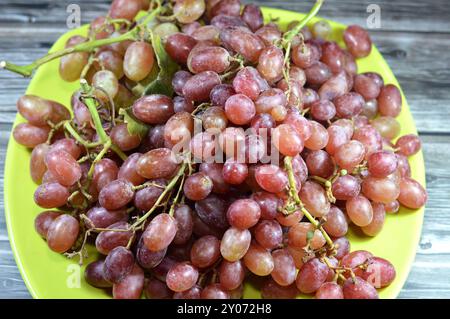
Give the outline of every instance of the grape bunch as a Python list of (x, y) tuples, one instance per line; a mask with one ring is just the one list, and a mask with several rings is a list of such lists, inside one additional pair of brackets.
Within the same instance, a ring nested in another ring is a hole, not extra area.
[[(24, 95), (17, 102), (18, 111), (28, 121), (14, 127), (13, 136), (17, 142), (31, 149), (30, 171), (33, 181), (39, 185), (34, 194), (34, 202), (44, 210), (35, 219), (35, 229), (53, 251), (83, 261), (86, 257), (86, 245), (93, 244), (101, 257), (85, 267), (85, 279), (91, 286), (112, 290), (113, 298), (140, 298), (143, 292), (147, 298), (215, 299), (242, 298), (245, 280), (262, 276), (260, 288), (262, 298), (295, 298), (299, 293), (312, 294), (319, 299), (378, 298), (377, 289), (388, 286), (396, 277), (395, 269), (389, 261), (364, 250), (352, 251), (346, 235), (350, 227), (358, 228), (367, 236), (374, 237), (382, 231), (386, 214), (396, 214), (401, 205), (414, 210), (425, 205), (427, 192), (412, 176), (408, 158), (420, 151), (421, 143), (416, 135), (399, 136), (401, 127), (396, 118), (402, 110), (402, 96), (398, 87), (388, 83), (376, 72), (358, 73), (356, 60), (370, 55), (372, 45), (368, 32), (356, 25), (348, 26), (343, 33), (345, 48), (330, 40), (331, 28), (325, 20), (307, 24), (323, 3), (319, 0), (303, 21), (293, 21), (285, 29), (273, 21), (265, 23), (261, 9), (254, 4), (241, 5), (240, 0), (180, 0), (168, 2), (137, 0), (114, 0), (108, 14), (91, 21), (88, 35), (70, 37), (64, 50), (51, 57), (60, 58), (59, 76), (66, 81), (80, 81), (82, 87), (71, 95), (71, 112), (59, 103), (33, 95)], [(46, 59), (23, 68), (3, 61), (2, 67), (27, 76)], [(145, 15), (136, 17), (141, 10)]]

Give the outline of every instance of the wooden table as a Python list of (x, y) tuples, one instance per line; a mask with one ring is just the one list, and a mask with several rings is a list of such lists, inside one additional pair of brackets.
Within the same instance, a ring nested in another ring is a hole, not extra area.
[[(450, 118), (450, 2), (446, 0), (421, 1), (417, 0), (327, 0), (321, 11), (321, 16), (347, 24), (366, 25), (367, 6), (373, 2), (381, 7), (381, 29), (370, 31), (373, 41), (381, 51), (397, 77), (406, 95), (422, 139), (425, 156), (429, 197), (421, 240), (410, 275), (400, 295), (401, 298), (450, 298)], [(0, 0), (0, 59), (26, 64), (43, 55), (57, 38), (66, 31), (66, 7), (71, 3), (77, 3), (81, 6), (82, 22), (86, 23), (107, 11), (109, 1), (70, 0)], [(6, 147), (10, 136), (11, 125), (16, 115), (15, 101), (24, 93), (29, 81), (7, 72), (0, 72), (0, 176), (3, 186), (3, 172)], [(0, 298), (30, 298), (15, 263), (8, 239), (3, 211), (3, 187), (0, 188)], [(307, 12), (313, 1), (288, 0), (260, 0), (255, 2), (267, 6)]]

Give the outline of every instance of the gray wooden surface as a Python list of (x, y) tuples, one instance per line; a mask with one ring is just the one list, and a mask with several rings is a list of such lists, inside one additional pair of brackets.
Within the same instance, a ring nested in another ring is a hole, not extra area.
[[(400, 295), (401, 298), (450, 298), (450, 171), (449, 167), (450, 145), (450, 0), (431, 0), (427, 1), (413, 0), (327, 0), (319, 15), (347, 24), (359, 24), (364, 26), (368, 14), (366, 10), (368, 4), (374, 3), (380, 5), (382, 28), (377, 30), (371, 30), (372, 39), (381, 51), (396, 75), (406, 95), (423, 141), (423, 147), (426, 161), (427, 181), (429, 196), (421, 241), (411, 273)], [(109, 1), (75, 0), (0, 0), (0, 59), (25, 64), (44, 54), (55, 40), (66, 31), (66, 6), (71, 3), (78, 3), (82, 11), (82, 23), (106, 12)], [(0, 72), (0, 189), (0, 298), (30, 298), (16, 266), (9, 244), (3, 211), (3, 179), (4, 159), (12, 122), (16, 115), (15, 102), (27, 87), (29, 81), (7, 72)], [(304, 12), (311, 6), (312, 1), (288, 0), (259, 0), (255, 2), (268, 6)]]

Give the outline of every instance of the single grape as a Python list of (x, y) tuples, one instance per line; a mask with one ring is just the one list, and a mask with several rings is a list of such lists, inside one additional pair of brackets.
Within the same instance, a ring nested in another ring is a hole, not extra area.
[(131, 251), (122, 246), (118, 246), (110, 251), (105, 260), (103, 266), (103, 274), (106, 280), (114, 284), (121, 282), (127, 275), (131, 273), (135, 265), (134, 261), (134, 257)]
[(140, 120), (146, 123), (151, 124), (164, 124), (174, 113), (173, 104), (172, 100), (168, 97), (163, 95), (157, 94), (152, 95), (144, 96), (135, 101), (132, 107), (133, 114)]
[(261, 296), (265, 299), (295, 299), (299, 292), (295, 284), (287, 286), (281, 286), (277, 283), (271, 278), (268, 278), (264, 284), (261, 289)]
[(231, 84), (218, 84), (220, 85), (217, 85), (211, 90), (210, 95), (210, 100), (212, 105), (215, 106), (219, 106), (224, 107), (226, 102), (228, 98), (237, 93), (236, 92)]
[(144, 286), (144, 272), (136, 263), (132, 269), (130, 273), (123, 278), (120, 282), (114, 284), (112, 292), (114, 299), (140, 299)]
[(200, 102), (204, 102), (208, 101), (211, 92), (215, 86), (221, 84), (221, 80), (218, 74), (212, 71), (204, 71), (193, 76), (187, 80), (183, 88), (183, 94), (188, 101)]
[(376, 289), (364, 280), (357, 276), (355, 279), (350, 278), (345, 281), (343, 288), (344, 299), (378, 299), (379, 297)]
[(127, 222), (122, 221), (109, 225), (106, 230), (100, 232), (95, 241), (96, 248), (101, 254), (108, 255), (111, 250), (117, 247), (122, 246), (126, 246), (133, 235), (131, 230), (129, 230), (129, 226)]
[(313, 258), (304, 264), (298, 273), (296, 280), (296, 285), (299, 290), (304, 293), (313, 293), (320, 288), (320, 287), (325, 281), (327, 277), (329, 271), (328, 267), (317, 258)]
[(245, 266), (254, 274), (260, 276), (267, 276), (273, 271), (274, 267), (274, 260), (270, 252), (265, 249), (257, 244), (256, 243), (252, 243), (249, 248), (243, 259)]
[(220, 257), (220, 241), (216, 237), (209, 235), (198, 238), (192, 246), (190, 253), (190, 260), (192, 264), (196, 267), (201, 268), (206, 268), (213, 265)]
[(255, 68), (247, 66), (243, 68), (238, 72), (233, 80), (233, 87), (236, 92), (240, 93), (245, 95), (254, 101), (258, 98), (259, 94), (270, 88), (267, 82), (259, 73)]
[(44, 183), (39, 186), (36, 190), (34, 194), (34, 199), (35, 203), (41, 207), (46, 208), (53, 208), (60, 207), (66, 204), (70, 194), (67, 188), (55, 182), (51, 182), (49, 183)]
[(164, 148), (159, 148), (150, 151), (141, 156), (137, 161), (136, 166), (136, 170), (138, 174), (144, 177), (149, 179), (162, 178), (170, 178), (176, 171), (178, 167), (178, 163), (173, 153), (170, 149)]
[[(80, 79), (81, 74), (89, 59), (89, 52), (75, 52), (68, 54), (61, 57), (59, 67), (59, 75), (64, 81), (71, 82), (75, 81)], [(66, 49), (76, 46), (88, 40), (85, 37), (76, 35), (68, 39), (65, 45)]]
[(206, 286), (201, 293), (201, 299), (230, 299), (230, 294), (219, 284), (211, 284), (207, 286)]
[(397, 152), (405, 156), (411, 156), (417, 153), (418, 153), (421, 148), (421, 142), (418, 136), (413, 134), (409, 134), (403, 136), (398, 139), (395, 145), (395, 148), (399, 150)]
[(250, 246), (251, 236), (250, 232), (246, 229), (240, 230), (236, 228), (229, 228), (224, 234), (221, 241), (220, 250), (222, 257), (226, 260), (232, 262), (238, 261), (240, 259), (246, 254)]
[(191, 23), (195, 21), (205, 12), (206, 8), (204, 0), (180, 0), (174, 5), (173, 10), (174, 14), (178, 22), (186, 24), (187, 23)]
[(125, 74), (128, 79), (135, 81), (140, 81), (144, 79), (150, 72), (154, 64), (155, 60), (153, 50), (151, 45), (146, 42), (133, 42), (127, 49), (124, 56), (123, 69)]
[(173, 217), (165, 213), (163, 213), (156, 216), (150, 223), (146, 228), (143, 234), (143, 240), (146, 247), (150, 250), (155, 252), (164, 249), (169, 246), (176, 234), (177, 230), (177, 225), (176, 221)]
[(92, 181), (96, 188), (98, 192), (108, 184), (113, 181), (117, 179), (117, 176), (119, 169), (114, 161), (104, 158), (97, 162), (94, 166), (94, 171)]
[(47, 234), (50, 227), (52, 223), (55, 219), (61, 215), (61, 213), (57, 211), (44, 211), (37, 215), (34, 221), (35, 230), (41, 237), (46, 238), (47, 238)]
[(312, 249), (318, 249), (324, 246), (326, 242), (320, 230), (315, 229), (314, 225), (310, 223), (306, 222), (295, 223), (289, 230), (288, 233), (288, 242), (289, 246), (296, 248), (305, 248), (309, 244)]
[(401, 111), (402, 105), (402, 97), (400, 91), (395, 85), (389, 84), (382, 87), (379, 95), (377, 99), (379, 111), (381, 115), (395, 117), (399, 115)]
[(223, 108), (219, 106), (212, 106), (207, 109), (202, 115), (202, 123), (205, 130), (211, 129), (212, 130), (216, 129), (217, 130), (222, 131), (226, 128), (228, 123), (228, 119), (225, 112)]
[(392, 283), (396, 276), (396, 272), (394, 266), (388, 260), (378, 257), (373, 257), (368, 260), (367, 267), (361, 274), (361, 278), (365, 280), (370, 284), (376, 288), (380, 288), (388, 286)]
[[(189, 53), (190, 53), (197, 43), (197, 40), (190, 36), (186, 34), (180, 33), (176, 33), (167, 37), (165, 44), (165, 49), (168, 55), (179, 64), (186, 64), (188, 60)], [(178, 71), (181, 72), (186, 72), (184, 71)]]
[(306, 209), (315, 217), (322, 217), (328, 214), (330, 207), (330, 203), (328, 200), (327, 196), (323, 187), (316, 183), (315, 182), (307, 181), (302, 187), (299, 194), (300, 198), (304, 204)]
[(286, 156), (294, 156), (298, 154), (302, 151), (304, 146), (304, 142), (301, 137), (293, 126), (289, 124), (281, 124), (275, 128), (272, 132), (272, 142), (279, 151), (282, 154)]
[(425, 205), (427, 198), (427, 192), (423, 186), (415, 180), (408, 177), (403, 177), (400, 182), (400, 193), (398, 197), (398, 201), (403, 205), (409, 208), (413, 209), (417, 209)]
[(375, 236), (382, 230), (384, 223), (385, 219), (386, 211), (383, 204), (379, 203), (372, 203), (373, 215), (373, 217), (371, 223), (361, 228), (364, 234), (374, 237)]
[(228, 119), (233, 123), (238, 125), (242, 125), (250, 123), (250, 122), (256, 113), (255, 105), (252, 100), (243, 94), (237, 94), (232, 96), (226, 101), (225, 106), (225, 113)]
[(309, 138), (305, 140), (305, 147), (311, 150), (319, 150), (324, 148), (328, 143), (329, 138), (327, 130), (319, 123), (314, 121), (310, 121), (311, 134)]
[(231, 226), (241, 229), (247, 229), (255, 225), (258, 221), (260, 217), (261, 213), (260, 208), (256, 201), (249, 199), (239, 199), (232, 203), (229, 207), (227, 213), (227, 217), (229, 222)]
[(345, 44), (350, 52), (354, 57), (359, 58), (365, 57), (369, 55), (372, 47), (372, 43), (368, 32), (359, 26), (355, 25), (351, 25), (346, 28), (343, 35)]
[(358, 179), (351, 175), (346, 175), (340, 176), (333, 182), (331, 189), (334, 197), (339, 200), (348, 200), (358, 195), (361, 189), (360, 182)]
[(387, 203), (391, 202), (395, 200), (399, 197), (400, 192), (400, 188), (398, 184), (394, 181), (388, 178), (380, 178), (369, 176), (363, 180), (362, 185), (362, 193), (369, 199), (373, 201), (383, 203)]
[(348, 223), (345, 215), (339, 208), (335, 206), (331, 206), (330, 210), (327, 216), (327, 220), (323, 226), (326, 232), (331, 236), (336, 237), (340, 237), (345, 236), (348, 230)]
[(184, 204), (181, 204), (176, 206), (174, 213), (174, 217), (177, 223), (178, 229), (176, 234), (173, 240), (173, 243), (179, 245), (186, 244), (192, 236), (193, 228), (193, 213), (192, 209), (188, 206)]
[(248, 168), (246, 164), (244, 163), (240, 163), (232, 159), (228, 159), (223, 166), (222, 173), (223, 179), (226, 183), (236, 185), (238, 185), (244, 182), (248, 175)]
[(254, 236), (257, 242), (264, 248), (269, 249), (273, 249), (281, 246), (283, 238), (283, 234), (282, 229), (280, 225), (277, 221), (273, 220), (261, 220), (256, 226), (254, 230)]
[(112, 284), (105, 279), (103, 274), (104, 260), (98, 260), (93, 262), (92, 262), (87, 265), (84, 272), (84, 277), (86, 281), (87, 282), (91, 285), (98, 288), (108, 288), (112, 286)]
[(173, 295), (173, 292), (169, 289), (165, 283), (155, 278), (149, 278), (145, 283), (144, 292), (147, 299), (172, 299)]
[(137, 163), (142, 154), (138, 153), (133, 153), (124, 161), (117, 174), (117, 178), (130, 181), (133, 185), (138, 185), (142, 184), (145, 180), (145, 178), (138, 174), (137, 171)]
[(288, 180), (286, 172), (282, 170), (279, 166), (268, 164), (264, 164), (266, 165), (261, 165), (256, 168), (255, 174), (256, 180), (260, 187), (269, 192), (274, 193), (278, 193), (285, 189), (288, 184)]
[(341, 286), (334, 282), (326, 282), (321, 285), (319, 289), (317, 290), (315, 295), (316, 299), (344, 299), (343, 291)]
[(109, 14), (113, 19), (124, 19), (132, 21), (140, 10), (143, 9), (142, 0), (129, 0), (131, 1), (123, 0), (114, 0), (111, 5), (110, 9)]
[(227, 50), (221, 47), (217, 46), (208, 46), (204, 47), (195, 48), (191, 50), (187, 60), (187, 65), (190, 71), (195, 74), (206, 71), (212, 71), (217, 73), (221, 73), (225, 71), (229, 68), (230, 64), (230, 56)]
[(50, 131), (50, 127), (46, 126), (39, 127), (26, 123), (20, 123), (14, 127), (12, 134), (16, 142), (29, 148), (33, 148), (40, 144), (45, 143), (48, 137)]
[(98, 206), (94, 206), (86, 212), (86, 216), (90, 222), (86, 224), (88, 228), (106, 228), (111, 225), (118, 222), (123, 221), (128, 221), (128, 215), (125, 210), (119, 210), (109, 211), (102, 207)]
[(355, 167), (362, 162), (365, 156), (366, 152), (364, 145), (360, 142), (356, 140), (352, 140), (339, 147), (334, 155), (335, 162), (340, 168), (345, 169), (349, 172), (352, 172)]
[(61, 253), (65, 252), (71, 248), (75, 243), (78, 237), (79, 231), (79, 222), (75, 218), (70, 215), (66, 214), (62, 214), (54, 219), (48, 228), (47, 233), (47, 243), (50, 249), (56, 252)]
[(111, 131), (110, 135), (112, 142), (116, 145), (123, 151), (128, 151), (133, 149), (139, 146), (141, 142), (141, 137), (138, 135), (131, 135), (128, 129), (127, 124), (120, 124), (113, 127)]
[(195, 203), (195, 209), (199, 218), (205, 223), (209, 226), (219, 228), (224, 230), (229, 227), (229, 225), (226, 214), (228, 206), (224, 199), (221, 198), (216, 195), (212, 194), (206, 198)]
[(271, 275), (275, 282), (282, 286), (288, 286), (294, 283), (296, 278), (296, 269), (293, 257), (291, 255), (287, 249), (283, 248), (284, 249), (279, 249), (272, 252), (272, 256), (274, 265)]
[(201, 172), (197, 172), (187, 178), (185, 182), (183, 188), (184, 193), (187, 198), (196, 201), (201, 200), (207, 197), (211, 192), (213, 187), (213, 183), (211, 179), (205, 174)]
[(198, 271), (194, 266), (187, 262), (180, 262), (182, 263), (177, 263), (171, 267), (167, 274), (166, 281), (167, 285), (172, 291), (179, 292), (185, 291), (192, 288), (196, 283), (199, 275)]
[(358, 226), (367, 226), (372, 222), (373, 218), (373, 210), (370, 201), (365, 197), (361, 195), (358, 195), (346, 201), (346, 210), (347, 214), (352, 222)]
[(128, 181), (119, 179), (111, 182), (102, 188), (99, 194), (99, 202), (101, 206), (109, 210), (116, 210), (121, 208), (128, 204), (133, 198), (134, 194), (133, 185)]
[(284, 54), (282, 50), (274, 45), (267, 47), (263, 49), (259, 57), (258, 64), (257, 68), (261, 75), (270, 83), (274, 83), (280, 80), (283, 76), (284, 58)]

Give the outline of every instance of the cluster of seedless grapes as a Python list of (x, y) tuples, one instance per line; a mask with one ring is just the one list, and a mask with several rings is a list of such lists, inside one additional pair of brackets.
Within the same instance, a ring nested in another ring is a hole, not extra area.
[[(33, 95), (22, 96), (17, 103), (18, 111), (28, 121), (14, 127), (13, 134), (17, 142), (31, 149), (30, 174), (39, 185), (34, 194), (34, 202), (45, 210), (35, 218), (35, 228), (53, 251), (84, 260), (86, 256), (86, 245), (93, 244), (101, 257), (87, 265), (84, 278), (92, 286), (111, 290), (114, 298), (194, 298), (242, 298), (245, 281), (256, 282), (263, 298), (295, 298), (299, 293), (312, 294), (317, 298), (378, 298), (377, 289), (388, 286), (395, 278), (395, 269), (389, 261), (362, 250), (352, 252), (346, 235), (350, 227), (358, 227), (366, 236), (375, 236), (382, 230), (386, 214), (396, 214), (400, 205), (412, 209), (422, 208), (427, 198), (426, 190), (412, 178), (408, 158), (420, 151), (420, 138), (411, 134), (400, 136), (400, 124), (396, 119), (402, 109), (402, 96), (397, 86), (385, 83), (377, 72), (358, 73), (355, 59), (369, 56), (372, 46), (368, 33), (357, 25), (348, 26), (343, 33), (345, 48), (330, 40), (330, 25), (324, 20), (306, 25), (307, 19), (281, 27), (276, 20), (265, 23), (260, 8), (252, 4), (242, 5), (239, 0), (177, 0), (165, 3), (136, 0), (114, 0), (107, 15), (93, 20), (87, 36), (72, 36), (65, 47), (79, 49), (61, 53), (59, 76), (66, 81), (81, 81), (81, 89), (73, 93), (70, 112), (59, 103)], [(156, 78), (168, 75), (151, 39), (161, 39), (167, 57), (180, 68), (168, 78), (175, 96), (145, 90)], [(143, 18), (135, 19), (139, 11), (146, 11)], [(279, 161), (262, 161), (266, 155)], [(221, 163), (215, 160), (219, 155), (225, 160)], [(197, 125), (204, 128), (193, 134)]]

